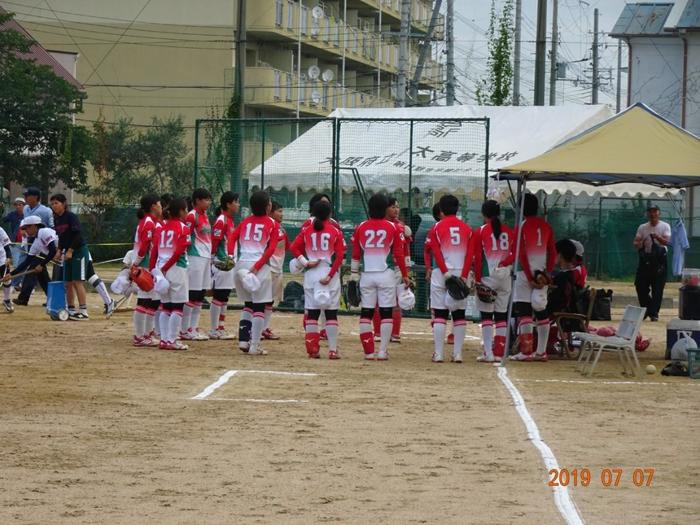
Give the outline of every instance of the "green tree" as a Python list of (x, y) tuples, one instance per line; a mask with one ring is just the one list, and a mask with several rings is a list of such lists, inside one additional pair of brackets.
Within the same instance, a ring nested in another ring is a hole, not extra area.
[[(39, 185), (46, 196), (51, 186), (60, 180), (72, 189), (85, 182), (87, 175), (87, 161), (91, 154), (93, 143), (89, 131), (72, 123), (72, 115), (78, 112), (83, 94), (71, 84), (56, 75), (50, 67), (38, 64), (26, 56), (34, 43), (18, 31), (6, 30), (0, 32), (0, 167), (6, 182), (13, 181), (23, 185)], [(12, 19), (12, 14), (0, 14), (0, 25)]]
[(487, 71), (484, 77), (480, 81), (476, 91), (477, 102), (482, 105), (502, 106), (511, 104), (511, 89), (513, 72), (512, 59), (513, 15), (513, 0), (505, 0), (500, 15), (497, 14), (495, 0), (492, 0), (490, 20), (488, 34), (488, 48)]

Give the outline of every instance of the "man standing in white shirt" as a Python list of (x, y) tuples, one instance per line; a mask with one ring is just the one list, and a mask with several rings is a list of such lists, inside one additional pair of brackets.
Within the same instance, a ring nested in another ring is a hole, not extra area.
[(646, 210), (649, 221), (639, 226), (633, 242), (634, 246), (639, 252), (639, 263), (635, 280), (635, 286), (640, 306), (647, 308), (646, 315), (653, 321), (658, 321), (659, 310), (662, 302), (664, 288), (666, 283), (668, 246), (671, 241), (671, 229), (669, 224), (660, 220), (660, 211), (657, 205), (652, 205)]

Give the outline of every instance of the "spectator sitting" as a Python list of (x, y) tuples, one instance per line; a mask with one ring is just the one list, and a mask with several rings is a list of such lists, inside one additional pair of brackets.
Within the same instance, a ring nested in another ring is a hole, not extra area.
[(583, 254), (584, 256), (584, 248), (582, 243), (576, 240), (571, 239), (571, 241), (574, 245), (576, 249), (576, 254), (574, 260), (575, 265), (574, 272), (576, 286), (580, 289), (585, 288), (587, 280), (587, 269), (584, 263)]

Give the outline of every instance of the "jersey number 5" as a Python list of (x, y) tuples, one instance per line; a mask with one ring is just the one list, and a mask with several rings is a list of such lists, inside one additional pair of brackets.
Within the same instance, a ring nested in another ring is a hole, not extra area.
[(368, 230), (365, 232), (366, 238), (365, 248), (384, 248), (387, 234), (385, 230)]

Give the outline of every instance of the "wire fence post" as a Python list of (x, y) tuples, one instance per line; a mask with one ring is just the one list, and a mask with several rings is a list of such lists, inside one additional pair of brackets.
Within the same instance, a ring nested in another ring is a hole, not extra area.
[(194, 178), (193, 176), (194, 187), (193, 189), (198, 187), (199, 165), (199, 141), (200, 121), (198, 118), (195, 122), (195, 127), (194, 150)]
[(339, 161), (340, 135), (341, 123), (340, 119), (333, 119), (333, 137), (332, 152), (333, 166), (331, 172), (331, 183), (332, 207), (333, 215), (338, 218), (339, 191)]
[(484, 175), (484, 202), (487, 198), (488, 190), (488, 177), (489, 167), (490, 145), (490, 119), (486, 117), (485, 121), (486, 137), (485, 152)]
[(410, 225), (411, 210), (412, 184), (413, 157), (413, 143), (414, 121), (412, 118), (410, 121), (409, 144), (409, 163), (408, 186), (408, 208), (407, 219)]
[(260, 167), (261, 175), (261, 190), (264, 190), (265, 186), (264, 182), (265, 180), (265, 148), (266, 136), (265, 131), (266, 131), (264, 118), (261, 122), (261, 169)]
[(601, 278), (601, 257), (603, 233), (602, 230), (602, 209), (603, 197), (599, 198), (598, 215), (598, 244), (596, 256), (596, 278), (599, 279)]

